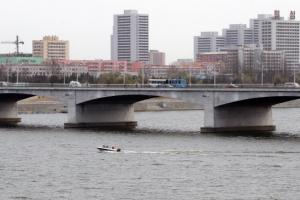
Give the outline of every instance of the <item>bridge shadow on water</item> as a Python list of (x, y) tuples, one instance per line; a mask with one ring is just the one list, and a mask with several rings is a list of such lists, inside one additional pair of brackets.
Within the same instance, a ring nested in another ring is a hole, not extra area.
[(248, 132), (222, 133), (212, 133), (208, 135), (212, 135), (216, 137), (222, 137), (233, 138), (242, 137), (248, 138), (267, 139), (293, 139), (300, 140), (300, 135), (298, 134), (291, 133), (285, 132), (279, 132), (273, 131), (275, 132)]
[(203, 134), (198, 131), (191, 131), (173, 130), (163, 129), (141, 128), (138, 127), (134, 128), (126, 127), (122, 128), (118, 127), (89, 128), (80, 129), (74, 128), (70, 128), (66, 129), (61, 125), (52, 125), (34, 124), (36, 125), (30, 124), (0, 124), (0, 131), (8, 131), (12, 130), (16, 131), (21, 130), (19, 131), (42, 132), (55, 132), (74, 133), (87, 134), (91, 133), (102, 134), (140, 135), (148, 135), (157, 136), (161, 135), (170, 136), (186, 136), (208, 138), (214, 137), (227, 138), (239, 138), (243, 137), (245, 138), (268, 139), (291, 139), (300, 140), (300, 134), (285, 132), (273, 131), (275, 132), (237, 132), (215, 133), (207, 133)]

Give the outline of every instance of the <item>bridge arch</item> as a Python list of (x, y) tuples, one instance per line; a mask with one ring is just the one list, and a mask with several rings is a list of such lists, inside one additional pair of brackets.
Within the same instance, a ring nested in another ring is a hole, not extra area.
[(18, 112), (17, 101), (28, 98), (28, 97), (32, 97), (33, 95), (24, 94), (12, 93), (7, 93), (3, 94), (4, 93), (0, 94), (0, 124), (3, 123), (17, 123), (21, 121), (21, 118), (18, 118)]
[(296, 96), (269, 96), (267, 97), (259, 97), (248, 99), (241, 100), (235, 101), (228, 103), (216, 106), (216, 108), (225, 107), (231, 107), (244, 105), (245, 106), (259, 106), (257, 105), (264, 106), (272, 106), (277, 104), (282, 103), (289, 101), (295, 100), (300, 98), (300, 97)]
[(102, 97), (79, 103), (80, 104), (102, 104), (132, 104), (141, 101), (153, 98), (160, 97), (158, 96), (146, 95), (136, 94), (133, 94), (129, 95), (122, 95), (110, 96)]
[(272, 131), (276, 129), (276, 125), (273, 125), (272, 112), (272, 106), (281, 103), (298, 99), (300, 98), (300, 92), (293, 90), (279, 90), (275, 89), (269, 90), (246, 90), (227, 92), (229, 91), (217, 91), (212, 94), (205, 108), (205, 118), (204, 127), (201, 127), (201, 132), (221, 132), (266, 131)]

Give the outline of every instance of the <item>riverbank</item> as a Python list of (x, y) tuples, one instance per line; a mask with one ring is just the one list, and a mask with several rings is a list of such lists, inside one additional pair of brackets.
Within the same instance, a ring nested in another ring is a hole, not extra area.
[[(32, 97), (18, 102), (18, 110), (19, 114), (40, 114), (61, 113), (67, 113), (67, 106), (65, 103), (54, 100), (49, 98), (40, 97)], [(181, 110), (203, 110), (204, 108), (203, 106), (194, 104), (180, 100), (167, 98), (157, 97), (159, 98), (155, 98), (135, 103), (134, 108), (135, 112), (152, 111), (160, 111)], [(274, 108), (300, 108), (300, 99), (291, 101), (275, 105)]]

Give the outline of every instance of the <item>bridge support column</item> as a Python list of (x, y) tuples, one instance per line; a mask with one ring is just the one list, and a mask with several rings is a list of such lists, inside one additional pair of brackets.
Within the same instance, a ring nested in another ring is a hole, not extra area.
[(273, 125), (272, 116), (272, 110), (271, 106), (266, 105), (250, 106), (246, 105), (226, 106), (222, 106), (214, 108), (211, 103), (205, 106), (205, 112), (204, 127), (201, 127), (201, 133), (213, 133), (222, 132), (220, 133), (229, 132), (244, 132), (267, 131), (274, 131), (277, 127)]
[(21, 122), (21, 118), (18, 118), (18, 113), (17, 102), (15, 101), (0, 101), (0, 124), (14, 124), (20, 122)]
[(75, 128), (96, 127), (133, 127), (137, 126), (137, 122), (134, 119), (134, 109), (133, 104), (91, 104), (87, 103), (85, 104), (81, 104), (73, 106), (68, 105), (68, 122), (64, 124), (64, 128)]

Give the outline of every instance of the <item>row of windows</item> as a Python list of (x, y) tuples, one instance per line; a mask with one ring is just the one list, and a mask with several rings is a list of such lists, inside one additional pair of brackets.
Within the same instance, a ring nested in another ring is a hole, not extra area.
[(288, 35), (286, 36), (291, 35), (298, 35), (299, 34), (299, 30), (298, 32), (276, 32), (277, 35)]
[(63, 46), (48, 46), (48, 48), (64, 48), (65, 49), (67, 47)]
[(60, 53), (52, 52), (48, 52), (48, 54), (54, 54), (58, 55), (56, 54), (61, 55), (65, 55), (67, 53)]
[(131, 32), (130, 31), (130, 27), (121, 27), (123, 28), (118, 28), (118, 32), (123, 31)]
[[(299, 23), (279, 23), (281, 22), (277, 23), (277, 25), (281, 25), (285, 26), (289, 25), (287, 26), (292, 25), (296, 26), (294, 25), (299, 25)], [(292, 26), (290, 26), (292, 27), (294, 26)]]
[(57, 42), (48, 42), (48, 45), (66, 45), (65, 41), (64, 43), (58, 42)]
[(298, 29), (281, 29), (277, 28), (276, 31), (280, 31), (289, 32), (295, 32), (299, 31), (299, 27)]
[(50, 56), (48, 57), (53, 59), (58, 58), (62, 58), (62, 59), (66, 57), (64, 56)]
[(288, 37), (290, 38), (284, 37), (285, 38), (280, 37), (276, 37), (276, 40), (279, 41), (283, 40), (286, 41), (299, 41), (299, 39), (296, 39), (299, 37)]

